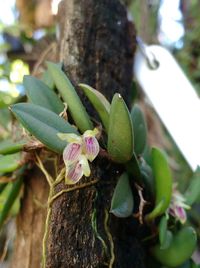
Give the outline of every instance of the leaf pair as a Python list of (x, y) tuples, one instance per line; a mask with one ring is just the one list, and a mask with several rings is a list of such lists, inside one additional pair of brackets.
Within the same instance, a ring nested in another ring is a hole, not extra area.
[(94, 89), (84, 84), (79, 84), (80, 87), (84, 92), (91, 102), (98, 113), (101, 119), (106, 131), (108, 135), (108, 139), (107, 146), (108, 152), (111, 157), (113, 161), (120, 163), (124, 163), (130, 160), (133, 154), (134, 140), (134, 136), (132, 123), (130, 114), (126, 105), (123, 99), (120, 94), (116, 93), (113, 98), (111, 105), (103, 95)]

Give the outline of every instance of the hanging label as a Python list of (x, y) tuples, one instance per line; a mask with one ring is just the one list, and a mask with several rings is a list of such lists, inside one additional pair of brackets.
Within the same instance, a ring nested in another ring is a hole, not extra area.
[(166, 127), (182, 153), (193, 170), (195, 170), (200, 163), (200, 101), (193, 87), (169, 51), (162, 47), (157, 45), (150, 46), (145, 46), (145, 52), (138, 49), (135, 58), (134, 69), (135, 77), (148, 98), (151, 102), (157, 113)]

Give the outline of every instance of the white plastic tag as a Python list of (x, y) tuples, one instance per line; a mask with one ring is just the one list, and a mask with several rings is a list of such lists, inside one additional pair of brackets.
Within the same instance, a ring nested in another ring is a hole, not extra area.
[(135, 59), (134, 68), (135, 77), (154, 107), (156, 111), (166, 127), (192, 169), (195, 170), (200, 163), (200, 101), (193, 87), (169, 51), (162, 47), (157, 45), (154, 45), (146, 47), (148, 54), (155, 58), (155, 59), (158, 64), (158, 68), (150, 68), (149, 63), (143, 52), (138, 49)]

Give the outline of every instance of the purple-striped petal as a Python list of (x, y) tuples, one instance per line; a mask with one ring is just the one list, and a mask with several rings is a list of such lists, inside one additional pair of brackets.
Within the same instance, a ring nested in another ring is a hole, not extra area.
[(176, 216), (180, 221), (183, 225), (186, 221), (187, 219), (186, 213), (184, 209), (185, 208), (183, 208), (179, 206), (175, 206), (175, 207), (174, 211)]
[(83, 175), (83, 171), (82, 164), (78, 161), (68, 166), (66, 169), (65, 183), (68, 184), (74, 184), (78, 182), (82, 177)]
[(95, 159), (99, 152), (99, 144), (97, 140), (94, 136), (85, 136), (87, 137), (83, 137), (83, 150), (85, 155), (90, 162), (91, 162)]
[(65, 148), (63, 152), (63, 159), (66, 165), (67, 165), (74, 162), (78, 160), (78, 159), (81, 154), (82, 148), (81, 144), (75, 143), (69, 143)]

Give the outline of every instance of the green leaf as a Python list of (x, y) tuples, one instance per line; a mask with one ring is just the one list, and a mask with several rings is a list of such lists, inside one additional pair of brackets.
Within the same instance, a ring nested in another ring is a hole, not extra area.
[(85, 131), (93, 128), (93, 125), (87, 113), (85, 108), (82, 103), (72, 84), (68, 78), (58, 65), (50, 62), (47, 63), (48, 69), (53, 79), (55, 84), (63, 99), (67, 104), (72, 117), (76, 125), (81, 131), (82, 133)]
[(161, 249), (165, 249), (169, 247), (172, 241), (173, 237), (173, 235), (171, 231), (167, 230), (167, 222), (168, 220), (166, 216), (163, 216), (160, 221), (159, 226), (159, 235), (160, 247)]
[(186, 199), (186, 203), (191, 206), (192, 205), (196, 202), (200, 201), (199, 200), (200, 194), (200, 167), (198, 167), (196, 171), (194, 173), (191, 179), (190, 180), (190, 184), (184, 196)]
[(171, 267), (176, 267), (182, 264), (191, 257), (196, 247), (197, 237), (195, 230), (191, 227), (183, 227), (178, 233), (174, 235), (171, 243), (169, 247), (165, 249), (160, 249), (160, 245), (157, 245), (151, 250), (154, 257), (162, 264)]
[(48, 70), (44, 71), (44, 72), (41, 79), (42, 79), (42, 80), (52, 91), (54, 89), (55, 85), (53, 80)]
[(156, 148), (153, 148), (151, 153), (152, 157), (152, 165), (155, 181), (155, 188), (156, 200), (155, 202), (156, 206), (162, 202), (162, 206), (159, 211), (157, 209), (157, 213), (153, 213), (153, 210), (148, 216), (147, 214), (147, 219), (152, 219), (158, 216), (163, 214), (166, 211), (169, 206), (171, 200), (172, 192), (172, 177), (170, 169), (166, 158), (164, 153), (160, 150)]
[(134, 136), (132, 123), (129, 111), (121, 95), (116, 93), (113, 98), (111, 105), (110, 116), (109, 120), (108, 141), (107, 149), (113, 161), (120, 163), (124, 163), (130, 160), (133, 154), (134, 142)]
[(131, 117), (134, 129), (134, 150), (137, 155), (139, 155), (143, 153), (147, 143), (147, 125), (142, 111), (138, 104), (135, 104), (132, 109), (131, 112)]
[(85, 84), (79, 84), (79, 87), (83, 90), (85, 94), (91, 102), (94, 107), (98, 113), (100, 117), (107, 132), (108, 132), (109, 118), (110, 108), (110, 104), (106, 98), (101, 93), (89, 86)]
[(169, 248), (173, 240), (173, 235), (171, 231), (167, 230), (166, 232), (166, 236), (164, 241), (163, 242), (163, 243), (160, 247), (161, 249), (165, 249)]
[(163, 216), (160, 221), (159, 226), (159, 236), (160, 246), (162, 247), (165, 242), (167, 234), (167, 217), (165, 216)]
[(58, 114), (59, 114), (64, 110), (64, 106), (63, 104), (54, 91), (52, 90), (45, 84), (41, 81), (34, 77), (27, 75), (25, 77), (24, 75), (23, 83), (25, 87), (27, 96), (32, 103), (43, 107), (52, 111)]
[(4, 155), (8, 154), (12, 154), (20, 151), (24, 148), (22, 147), (26, 144), (25, 140), (24, 142), (22, 141), (18, 142), (14, 142), (10, 139), (7, 139), (0, 142), (0, 154)]
[(111, 207), (110, 212), (114, 214), (115, 216), (124, 218), (129, 216), (133, 213), (133, 209), (134, 203), (132, 191), (129, 183), (129, 179), (127, 174), (125, 173), (123, 173), (120, 177), (117, 184), (115, 189), (114, 192), (111, 203)]
[(2, 109), (0, 109), (0, 119), (1, 117), (0, 121), (0, 125), (7, 130), (9, 129), (9, 124), (11, 121), (11, 115), (10, 111), (6, 108)]
[(2, 173), (6, 173), (11, 172), (17, 169), (21, 166), (20, 161), (20, 154), (18, 153), (14, 154), (13, 154), (2, 156), (0, 156), (0, 172)]
[(8, 183), (0, 183), (0, 195), (2, 193), (5, 188), (7, 184)]
[(0, 212), (0, 230), (9, 213), (19, 193), (23, 182), (23, 178), (21, 177), (15, 181), (13, 182), (10, 190), (7, 195), (5, 202), (4, 202), (2, 210)]
[(140, 169), (142, 177), (142, 180), (145, 186), (145, 189), (153, 196), (155, 196), (155, 192), (154, 185), (155, 184), (153, 175), (151, 167), (147, 164), (145, 160), (142, 160), (140, 164)]
[(142, 173), (141, 175), (139, 164), (136, 156), (133, 152), (133, 155), (130, 161), (129, 161), (125, 164), (127, 172), (131, 175), (133, 176), (134, 180), (138, 182), (139, 183), (141, 183), (142, 179)]
[(21, 103), (12, 106), (11, 109), (13, 113), (14, 113), (16, 117), (27, 130), (39, 140), (49, 148), (55, 152), (62, 153), (67, 143), (58, 138), (57, 133), (73, 133), (78, 134), (77, 130), (73, 127), (67, 122), (56, 114), (48, 110), (37, 105), (25, 103)]

